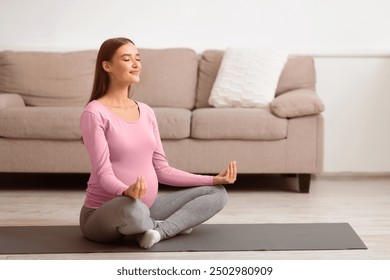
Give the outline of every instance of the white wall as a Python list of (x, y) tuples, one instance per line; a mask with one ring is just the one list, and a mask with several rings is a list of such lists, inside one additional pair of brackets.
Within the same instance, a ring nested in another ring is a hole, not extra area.
[(133, 39), (139, 47), (157, 48), (170, 47), (190, 47), (199, 52), (205, 49), (214, 48), (222, 49), (232, 46), (242, 47), (261, 46), (287, 49), (293, 54), (311, 54), (315, 56), (318, 74), (318, 93), (326, 105), (325, 172), (390, 172), (390, 147), (387, 143), (390, 138), (390, 33), (390, 0), (329, 0), (325, 1), (303, 0), (167, 0), (137, 0), (37, 0), (33, 1), (15, 0), (0, 0), (0, 49), (23, 50), (62, 50), (97, 49), (106, 38), (117, 36), (125, 36)]
[(324, 168), (326, 172), (361, 172), (390, 173), (390, 57), (319, 57), (315, 58), (317, 73), (317, 90), (326, 107), (324, 114), (325, 120), (325, 159)]

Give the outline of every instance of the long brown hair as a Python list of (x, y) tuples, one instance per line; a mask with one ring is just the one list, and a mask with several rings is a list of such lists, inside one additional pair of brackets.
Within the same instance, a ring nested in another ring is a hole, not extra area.
[(136, 45), (130, 39), (122, 37), (118, 37), (116, 38), (112, 38), (104, 41), (100, 48), (97, 56), (94, 81), (92, 92), (88, 103), (101, 97), (105, 95), (109, 85), (109, 77), (108, 73), (104, 70), (102, 65), (103, 61), (110, 61), (115, 53), (117, 49), (123, 45), (130, 43)]

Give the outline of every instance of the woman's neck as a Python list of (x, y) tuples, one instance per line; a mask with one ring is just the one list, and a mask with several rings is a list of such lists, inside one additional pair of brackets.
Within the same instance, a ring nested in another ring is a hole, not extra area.
[(131, 101), (128, 96), (129, 94), (129, 86), (127, 85), (125, 86), (110, 86), (106, 93), (101, 99), (105, 101), (109, 106), (116, 107), (128, 107), (129, 105), (129, 101)]

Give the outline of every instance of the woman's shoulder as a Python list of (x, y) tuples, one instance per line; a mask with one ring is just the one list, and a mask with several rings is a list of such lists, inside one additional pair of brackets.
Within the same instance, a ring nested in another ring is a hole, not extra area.
[(154, 115), (154, 110), (148, 105), (142, 102), (136, 101), (137, 105), (138, 104), (140, 111), (146, 113), (147, 115), (151, 115), (154, 116), (155, 114)]
[(103, 104), (96, 100), (93, 100), (87, 104), (84, 109), (83, 112), (88, 112), (93, 114), (100, 115), (106, 111), (105, 106)]
[(93, 100), (86, 105), (82, 113), (82, 117), (85, 116), (92, 116), (101, 118), (106, 115), (104, 111), (104, 105), (95, 100)]
[(89, 112), (93, 112), (100, 111), (100, 103), (98, 101), (94, 100), (90, 101), (86, 106), (85, 105), (84, 112), (86, 111)]

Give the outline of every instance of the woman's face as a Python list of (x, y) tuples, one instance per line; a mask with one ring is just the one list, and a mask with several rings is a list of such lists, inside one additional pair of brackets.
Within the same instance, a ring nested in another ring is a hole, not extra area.
[(102, 66), (105, 71), (108, 72), (111, 81), (122, 84), (128, 84), (135, 83), (139, 82), (140, 78), (141, 64), (139, 54), (137, 48), (133, 44), (129, 43), (124, 45), (117, 49), (114, 55), (110, 61), (104, 61)]

